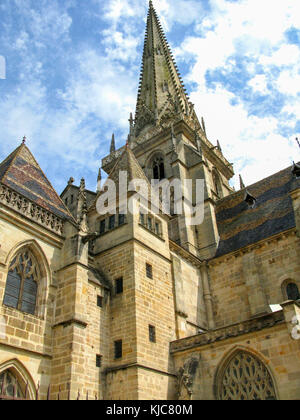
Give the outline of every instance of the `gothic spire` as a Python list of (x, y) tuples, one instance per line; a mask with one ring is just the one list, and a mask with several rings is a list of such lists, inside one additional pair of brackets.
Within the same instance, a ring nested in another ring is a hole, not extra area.
[(240, 185), (240, 189), (242, 190), (246, 188), (245, 184), (244, 183), (241, 175), (239, 175)]
[(180, 112), (188, 115), (192, 112), (192, 108), (177, 67), (171, 51), (151, 0), (150, 2), (147, 22), (143, 56), (141, 69), (140, 82), (138, 93), (135, 120), (135, 135), (138, 136), (143, 129), (149, 125), (156, 126), (165, 114), (176, 114)]
[(112, 134), (112, 137), (110, 149), (110, 153), (112, 154), (116, 151), (115, 144), (115, 136), (116, 135)]

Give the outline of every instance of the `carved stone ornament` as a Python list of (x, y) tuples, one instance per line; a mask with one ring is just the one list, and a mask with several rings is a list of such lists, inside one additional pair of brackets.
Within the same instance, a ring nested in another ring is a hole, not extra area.
[(240, 351), (234, 355), (224, 369), (222, 376), (219, 380), (219, 389), (218, 396), (219, 400), (277, 400), (273, 381), (266, 367), (263, 362), (253, 355), (244, 351)]
[(21, 214), (43, 226), (52, 231), (60, 235), (64, 234), (63, 233), (63, 220), (52, 213), (37, 205), (31, 202), (9, 188), (3, 185), (0, 185), (0, 202), (16, 211)]
[(193, 387), (195, 378), (199, 365), (199, 358), (195, 357), (192, 357), (185, 362), (183, 366), (179, 369), (178, 376), (179, 393), (178, 398), (180, 400), (191, 400), (193, 393)]

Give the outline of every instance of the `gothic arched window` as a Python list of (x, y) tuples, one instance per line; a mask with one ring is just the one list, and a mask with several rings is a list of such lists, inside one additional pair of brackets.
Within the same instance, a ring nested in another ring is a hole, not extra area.
[(218, 384), (218, 398), (221, 400), (277, 400), (274, 384), (270, 374), (265, 365), (255, 356), (247, 352), (239, 351), (232, 357), (226, 365)]
[(291, 282), (287, 284), (286, 289), (287, 297), (289, 300), (293, 300), (295, 301), (300, 299), (300, 296), (298, 286), (294, 283)]
[(165, 178), (165, 170), (164, 161), (162, 157), (158, 157), (153, 160), (152, 170), (153, 168), (153, 179), (160, 180), (166, 179)]
[(4, 399), (8, 397), (9, 398), (14, 398), (12, 397), (23, 399), (25, 398), (22, 388), (17, 378), (13, 374), (10, 370), (6, 370), (6, 371), (0, 373), (0, 399), (2, 398)]
[(35, 315), (36, 310), (37, 292), (38, 288), (39, 270), (35, 259), (31, 252), (27, 249), (23, 249), (15, 256), (10, 265), (7, 277), (4, 299), (4, 305), (14, 308), (26, 313)]

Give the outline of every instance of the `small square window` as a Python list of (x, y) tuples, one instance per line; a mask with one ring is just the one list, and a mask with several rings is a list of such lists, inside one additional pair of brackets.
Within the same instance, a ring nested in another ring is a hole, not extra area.
[(102, 366), (102, 356), (100, 355), (96, 355), (96, 367), (99, 368)]
[(125, 214), (119, 214), (119, 217), (118, 222), (119, 226), (123, 225), (125, 222)]
[(122, 358), (122, 340), (117, 340), (119, 341), (115, 341), (114, 344), (115, 359), (119, 359)]
[(109, 221), (109, 229), (114, 229), (115, 225), (115, 215), (111, 215), (113, 216), (110, 216)]
[(156, 330), (154, 326), (150, 325), (149, 326), (149, 341), (155, 343), (156, 341)]
[(123, 278), (119, 278), (115, 280), (115, 288), (116, 294), (120, 294), (123, 293)]
[(97, 306), (101, 308), (103, 307), (103, 297), (101, 296), (97, 296)]
[(101, 220), (100, 225), (100, 234), (101, 234), (105, 233), (106, 223), (105, 219), (103, 220)]
[(152, 265), (148, 264), (147, 262), (146, 264), (146, 274), (148, 278), (153, 279), (153, 272)]

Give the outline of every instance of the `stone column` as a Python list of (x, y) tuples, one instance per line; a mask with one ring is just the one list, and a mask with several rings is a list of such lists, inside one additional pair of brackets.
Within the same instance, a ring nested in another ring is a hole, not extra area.
[(212, 297), (210, 289), (208, 273), (208, 267), (206, 263), (201, 266), (201, 273), (203, 288), (203, 294), (206, 307), (207, 319), (207, 324), (209, 329), (211, 330), (215, 328), (215, 325), (213, 312)]

